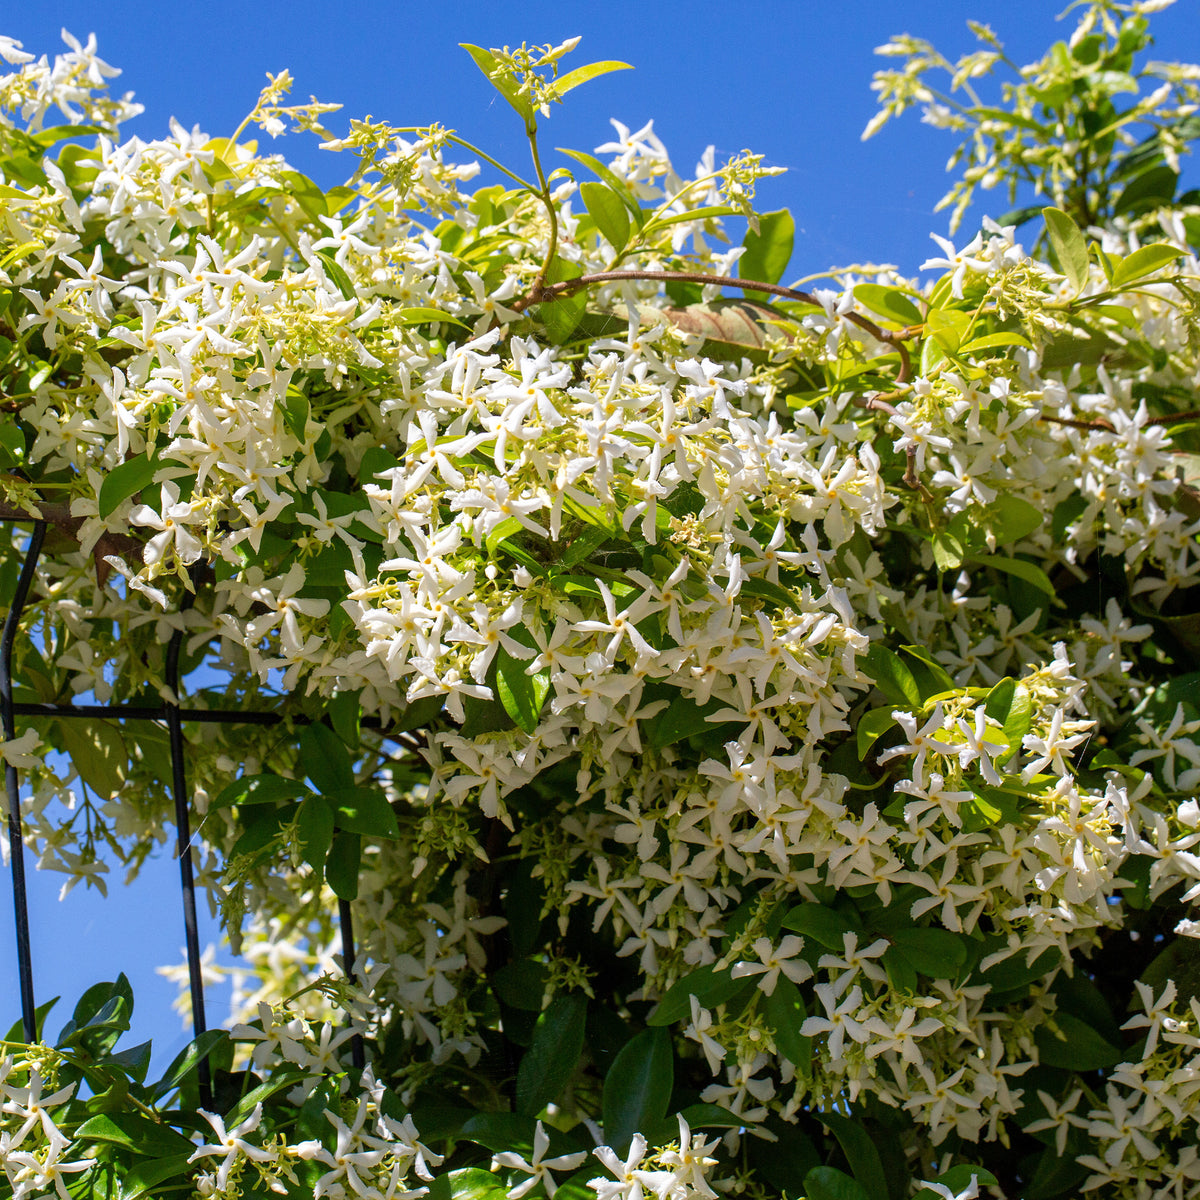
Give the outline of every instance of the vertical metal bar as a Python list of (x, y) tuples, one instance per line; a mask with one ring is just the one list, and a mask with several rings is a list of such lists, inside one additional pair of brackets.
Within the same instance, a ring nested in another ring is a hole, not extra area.
[[(184, 759), (184, 748), (179, 701), (179, 660), (184, 629), (179, 628), (173, 634), (167, 648), (165, 671), (165, 682), (175, 700), (164, 705), (169, 735), (179, 865), (184, 914), (186, 947), (194, 1034), (198, 1036), (206, 1031), (203, 984), (196, 909), (188, 797)], [(199, 1092), (201, 1107), (212, 1109), (212, 1087), (210, 1066), (206, 1056), (198, 1062)], [(193, 599), (190, 592), (180, 611), (185, 612)]]
[[(343, 955), (343, 966), (346, 977), (352, 982), (356, 982), (355, 967), (356, 956), (351, 906), (349, 900), (339, 899), (339, 915)], [(365, 1055), (361, 1037), (356, 1033), (351, 1041), (351, 1051), (352, 1063), (356, 1069), (361, 1070), (365, 1067)]]
[[(24, 1036), (27, 1044), (37, 1041), (36, 1014), (28, 918), (19, 781), (15, 766), (5, 763), (5, 779), (8, 803), (8, 818), (20, 996)], [(15, 739), (12, 682), (12, 654), (15, 637), (32, 582), (46, 531), (45, 522), (36, 521), (0, 639), (0, 715), (6, 740)]]

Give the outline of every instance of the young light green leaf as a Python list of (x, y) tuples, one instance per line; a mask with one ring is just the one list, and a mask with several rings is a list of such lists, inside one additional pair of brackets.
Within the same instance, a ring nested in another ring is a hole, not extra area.
[(1046, 207), (1042, 211), (1049, 239), (1062, 272), (1077, 295), (1083, 290), (1088, 278), (1089, 251), (1085, 237), (1067, 213), (1054, 207)]
[(516, 81), (508, 70), (493, 53), (481, 47), (465, 43), (460, 43), (461, 47), (467, 51), (481, 71), (493, 86), (522, 118), (528, 127), (534, 124), (534, 111), (531, 102), (527, 96), (521, 94)]
[(558, 78), (553, 85), (554, 93), (560, 97), (582, 84), (609, 73), (633, 68), (630, 63), (614, 60), (596, 62), (579, 67)]
[(1118, 290), (1128, 286), (1153, 274), (1169, 263), (1182, 256), (1184, 251), (1167, 244), (1155, 243), (1141, 247), (1123, 258), (1115, 268), (1112, 280), (1113, 289)]
[(871, 283), (864, 283), (856, 286), (853, 293), (855, 300), (874, 313), (887, 318), (903, 326), (918, 325), (923, 322), (922, 314), (910, 297), (899, 289)]

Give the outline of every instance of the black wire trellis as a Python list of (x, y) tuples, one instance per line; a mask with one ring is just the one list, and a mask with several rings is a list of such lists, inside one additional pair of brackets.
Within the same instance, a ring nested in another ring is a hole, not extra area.
[[(167, 725), (172, 771), (171, 785), (177, 834), (176, 843), (184, 921), (193, 1032), (197, 1038), (207, 1030), (196, 908), (188, 796), (182, 727), (185, 721), (218, 723), (275, 724), (284, 719), (281, 713), (187, 708), (179, 703), (179, 661), (184, 629), (178, 628), (168, 642), (164, 682), (174, 699), (155, 706), (16, 703), (13, 696), (12, 655), (21, 619), (36, 571), (46, 531), (46, 522), (36, 519), (0, 639), (0, 716), (6, 741), (16, 738), (16, 716), (43, 716), (161, 721)], [(24, 1036), (28, 1044), (38, 1040), (27, 900), (19, 779), (16, 767), (6, 761), (5, 770), (19, 985)], [(344, 975), (352, 981), (355, 977), (355, 945), (350, 901), (338, 899)], [(198, 1081), (201, 1106), (213, 1107), (212, 1077), (206, 1055), (198, 1061)], [(356, 1034), (351, 1043), (352, 1063), (359, 1070), (366, 1064), (361, 1037)], [(180, 611), (185, 611), (193, 599), (190, 593)]]

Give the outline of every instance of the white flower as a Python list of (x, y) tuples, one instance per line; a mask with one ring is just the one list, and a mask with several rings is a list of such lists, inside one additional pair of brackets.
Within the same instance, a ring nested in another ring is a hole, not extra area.
[(541, 1182), (552, 1200), (558, 1187), (551, 1174), (551, 1170), (570, 1171), (580, 1167), (587, 1157), (587, 1151), (571, 1153), (548, 1159), (543, 1158), (551, 1141), (539, 1119), (536, 1126), (531, 1160), (527, 1161), (516, 1152), (506, 1151), (494, 1155), (492, 1162), (493, 1172), (501, 1167), (529, 1174), (529, 1178), (509, 1189), (507, 1193), (508, 1200), (518, 1200)]

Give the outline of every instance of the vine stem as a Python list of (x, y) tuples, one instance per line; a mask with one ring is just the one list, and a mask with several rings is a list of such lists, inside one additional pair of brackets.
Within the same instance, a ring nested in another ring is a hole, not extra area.
[(557, 250), (558, 230), (557, 214), (550, 192), (549, 186), (540, 159), (537, 142), (536, 125), (531, 122), (527, 125), (527, 133), (533, 162), (539, 186), (539, 194), (546, 208), (550, 228), (548, 249), (542, 265), (531, 286), (530, 295), (546, 293), (545, 280)]
[[(816, 295), (776, 284), (700, 273), (659, 270), (614, 270), (582, 275), (576, 278), (545, 285), (544, 268), (535, 279), (526, 296), (513, 302), (512, 309), (520, 313), (533, 303), (543, 303), (567, 297), (587, 286), (608, 282), (634, 280), (681, 282), (737, 288), (747, 291), (758, 291), (824, 308)], [(911, 369), (910, 358), (903, 341), (917, 335), (923, 327), (914, 326), (895, 331), (884, 330), (858, 313), (849, 312), (842, 315), (876, 339), (895, 348), (901, 359), (901, 369), (896, 380), (901, 383), (907, 382)]]

